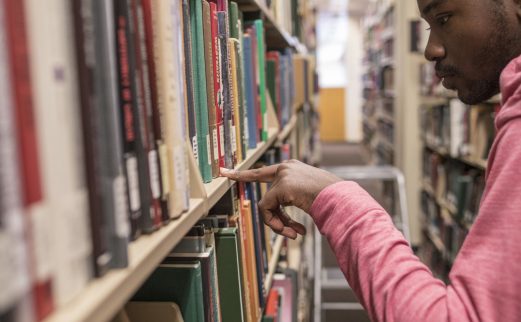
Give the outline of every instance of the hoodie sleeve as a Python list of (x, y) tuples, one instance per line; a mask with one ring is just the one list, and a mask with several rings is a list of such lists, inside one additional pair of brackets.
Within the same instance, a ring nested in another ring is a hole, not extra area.
[(415, 256), (403, 236), (394, 226), (390, 217), (380, 205), (355, 182), (341, 182), (326, 188), (316, 199), (311, 210), (311, 214), (321, 233), (326, 236), (336, 256), (343, 273), (373, 321), (417, 322), (448, 321), (521, 321), (521, 306), (518, 302), (521, 297), (521, 254), (519, 247), (521, 243), (521, 197), (521, 172), (517, 164), (521, 157), (521, 147), (514, 149), (507, 147), (517, 138), (521, 137), (521, 121), (515, 130), (507, 132), (495, 149), (495, 166), (502, 169), (491, 173), (478, 218), (459, 253), (449, 277), (450, 282), (448, 286), (433, 276), (429, 269)]

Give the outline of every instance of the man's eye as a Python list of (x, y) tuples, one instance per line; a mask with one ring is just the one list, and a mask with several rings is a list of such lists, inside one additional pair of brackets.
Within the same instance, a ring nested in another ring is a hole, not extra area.
[(442, 26), (446, 24), (449, 20), (451, 16), (449, 15), (443, 15), (445, 16), (441, 16), (437, 18), (437, 21), (440, 26)]

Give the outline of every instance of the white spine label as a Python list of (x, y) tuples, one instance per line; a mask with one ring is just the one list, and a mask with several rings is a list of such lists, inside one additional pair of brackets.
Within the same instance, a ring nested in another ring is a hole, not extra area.
[(141, 204), (139, 192), (139, 181), (137, 165), (137, 158), (133, 156), (126, 159), (126, 164), (128, 185), (131, 211), (136, 211), (140, 209)]
[(223, 125), (221, 125), (219, 126), (220, 130), (220, 139), (221, 153), (220, 157), (224, 157), (225, 152), (224, 139), (224, 129)]
[(211, 145), (210, 136), (209, 133), (206, 137), (207, 149), (207, 155), (208, 165), (212, 165), (211, 149)]
[(171, 191), (169, 177), (169, 169), (168, 154), (167, 147), (163, 144), (162, 143), (159, 147), (159, 154), (161, 166), (161, 175), (163, 187), (163, 196), (167, 196), (170, 192)]
[(219, 148), (218, 144), (219, 144), (218, 140), (217, 129), (214, 129), (212, 135), (213, 140), (213, 144), (214, 160), (217, 161), (219, 160)]
[(120, 176), (115, 179), (113, 183), (114, 199), (115, 223), (116, 233), (118, 237), (127, 238), (130, 234), (130, 226), (127, 214), (126, 198), (125, 191), (125, 176)]
[(194, 136), (192, 139), (192, 145), (194, 157), (197, 162), (199, 162), (198, 144), (197, 140), (197, 136)]
[(151, 186), (152, 195), (154, 199), (160, 198), (161, 194), (160, 184), (160, 180), (158, 162), (158, 155), (156, 150), (151, 150), (148, 155), (149, 159), (149, 166)]
[(235, 126), (232, 126), (230, 121), (231, 136), (232, 152), (234, 152), (234, 154), (237, 150), (236, 131), (236, 130)]

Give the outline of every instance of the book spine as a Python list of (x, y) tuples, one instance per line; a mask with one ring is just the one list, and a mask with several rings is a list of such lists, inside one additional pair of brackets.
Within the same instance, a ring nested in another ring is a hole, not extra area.
[(257, 146), (257, 119), (255, 109), (255, 82), (253, 72), (254, 67), (252, 57), (252, 40), (250, 34), (245, 34), (243, 42), (243, 49), (244, 71), (245, 93), (245, 103), (248, 115), (248, 147), (251, 149), (255, 149)]
[(149, 188), (148, 193), (150, 197), (151, 204), (150, 211), (153, 221), (155, 227), (160, 227), (164, 220), (161, 203), (161, 193), (159, 165), (157, 155), (153, 130), (152, 110), (151, 103), (150, 82), (148, 76), (148, 66), (147, 62), (148, 58), (146, 50), (146, 43), (144, 31), (143, 11), (140, 0), (132, 0), (131, 14), (133, 29), (133, 38), (135, 54), (135, 76), (137, 100), (140, 113), (141, 125), (141, 139), (146, 157), (148, 169)]
[(94, 26), (92, 0), (73, 1), (73, 8), (77, 66), (79, 79), (78, 88), (80, 96), (81, 114), (86, 177), (89, 195), (89, 206), (93, 263), (95, 276), (102, 276), (108, 269), (108, 258), (110, 258), (106, 236), (100, 233), (106, 229), (102, 213), (100, 170), (100, 142), (99, 137), (101, 124), (99, 123), (100, 117), (94, 103), (97, 98), (94, 84), (95, 80), (95, 47), (93, 30)]
[(169, 164), (166, 159), (166, 148), (164, 143), (163, 126), (161, 120), (161, 114), (158, 107), (158, 103), (157, 80), (155, 58), (156, 52), (154, 41), (154, 34), (152, 16), (152, 0), (141, 0), (141, 4), (143, 11), (144, 34), (146, 47), (146, 68), (148, 71), (148, 77), (150, 89), (150, 96), (152, 111), (152, 125), (155, 142), (155, 148), (157, 155), (152, 155), (151, 158), (156, 160), (159, 177), (159, 182), (161, 197), (161, 204), (163, 220), (165, 222), (170, 220), (168, 205), (170, 190), (170, 186), (168, 178)]
[(243, 53), (243, 49), (242, 24), (240, 19), (238, 22), (239, 26), (238, 27), (240, 35), (240, 40), (236, 43), (237, 49), (237, 67), (239, 106), (240, 116), (241, 138), (241, 143), (242, 147), (243, 159), (246, 159), (249, 144), (248, 142), (249, 138), (248, 113), (246, 105), (245, 90), (245, 82)]
[(265, 58), (266, 52), (265, 48), (264, 31), (264, 26), (262, 20), (256, 20), (255, 23), (257, 35), (257, 47), (258, 55), (257, 55), (260, 80), (259, 86), (260, 102), (262, 118), (262, 139), (265, 143), (268, 139), (268, 122), (267, 117), (266, 84), (266, 71)]
[(197, 131), (199, 151), (199, 166), (204, 183), (212, 181), (211, 168), (210, 141), (208, 127), (208, 104), (206, 84), (206, 67), (204, 55), (204, 36), (202, 10), (202, 0), (190, 0), (190, 20), (192, 32), (192, 48), (193, 70), (195, 82), (194, 91), (195, 93), (197, 121)]
[[(3, 288), (0, 294), (0, 312), (6, 312), (18, 303), (29, 290), (30, 282), (26, 234), (22, 203), (22, 192), (19, 162), (19, 157), (15, 151), (18, 147), (15, 125), (13, 92), (9, 71), (9, 61), (7, 43), (6, 26), (2, 23), (0, 27), (0, 97), (3, 97), (0, 101), (0, 190), (3, 194), (0, 198), (0, 254), (2, 254), (0, 276), (0, 280)], [(0, 4), (0, 21), (5, 23), (5, 14), (4, 7)]]
[(217, 5), (211, 1), (210, 5), (212, 40), (212, 56), (214, 71), (214, 92), (216, 115), (217, 145), (219, 163), (219, 167), (225, 167), (224, 156), (224, 139), (223, 114), (224, 104), (222, 82), (222, 68), (220, 58), (220, 48), (218, 30)]
[(23, 202), (25, 210), (28, 214), (32, 232), (30, 243), (31, 265), (34, 269), (33, 278), (33, 297), (36, 308), (36, 319), (41, 320), (53, 311), (54, 305), (52, 293), (52, 283), (51, 278), (52, 266), (47, 255), (49, 231), (47, 224), (48, 217), (42, 206), (43, 199), (41, 178), (39, 166), (40, 162), (36, 130), (34, 120), (33, 101), (31, 89), (32, 84), (29, 68), (29, 55), (26, 34), (25, 9), (25, 1), (17, 0), (7, 0), (3, 2), (6, 14), (6, 25), (8, 44), (8, 51), (10, 59), (10, 77), (14, 88), (15, 118), (18, 131), (19, 149), (22, 170), (23, 190)]
[(177, 139), (176, 147), (174, 151), (174, 160), (176, 167), (175, 175), (176, 179), (178, 197), (183, 211), (188, 211), (190, 204), (190, 186), (189, 155), (186, 148), (186, 143), (188, 139), (187, 126), (187, 115), (186, 111), (187, 101), (187, 82), (183, 70), (186, 59), (184, 54), (183, 45), (183, 25), (182, 6), (178, 1), (172, 0), (172, 17), (174, 32), (174, 75), (177, 75), (177, 80), (174, 80), (176, 99), (177, 103), (174, 110), (178, 124), (175, 128), (178, 130), (175, 136)]
[(219, 175), (219, 154), (217, 126), (216, 105), (214, 82), (214, 62), (212, 54), (213, 54), (213, 43), (211, 22), (212, 20), (210, 6), (207, 0), (203, 0), (203, 11), (204, 47), (206, 67), (206, 83), (208, 106), (209, 136), (210, 134), (210, 150), (212, 177), (216, 179)]
[(230, 37), (229, 42), (229, 47), (231, 51), (230, 54), (231, 56), (230, 63), (232, 75), (231, 80), (231, 87), (232, 91), (234, 124), (235, 142), (236, 147), (237, 151), (237, 162), (239, 163), (243, 161), (245, 155), (242, 148), (242, 139), (241, 108), (239, 90), (239, 74), (238, 51), (238, 40)]
[(257, 34), (255, 26), (252, 26), (248, 31), (252, 40), (252, 45), (253, 77), (255, 86), (254, 87), (255, 109), (255, 113), (257, 121), (257, 127), (256, 138), (257, 142), (262, 142), (262, 115), (261, 111), (260, 90), (259, 62), (257, 58), (258, 54), (257, 43)]
[(101, 145), (99, 162), (101, 175), (100, 182), (101, 186), (102, 210), (106, 226), (105, 232), (108, 241), (110, 253), (109, 265), (113, 268), (125, 268), (128, 264), (128, 246), (130, 231), (127, 185), (123, 165), (122, 128), (120, 124), (121, 118), (118, 91), (118, 84), (114, 12), (113, 3), (93, 1), (94, 11), (94, 27), (96, 46), (96, 58), (94, 63), (96, 75), (95, 83), (98, 103), (94, 105), (98, 110), (96, 114), (99, 118), (100, 125), (99, 130), (100, 136), (99, 141)]
[(230, 64), (228, 42), (229, 37), (228, 36), (227, 22), (228, 20), (226, 12), (218, 12), (218, 25), (219, 39), (221, 72), (223, 101), (224, 101), (223, 117), (225, 161), (225, 168), (232, 169), (236, 163), (236, 148), (233, 142), (232, 136), (234, 136), (233, 127), (233, 121), (231, 92), (230, 81), (231, 76), (230, 72), (231, 68), (229, 66)]
[(143, 134), (137, 96), (135, 49), (133, 38), (134, 28), (131, 17), (130, 9), (132, 0), (116, 0), (114, 4), (115, 24), (115, 32), (117, 48), (117, 54), (121, 116), (121, 121), (124, 140), (124, 159), (127, 178), (127, 184), (131, 221), (133, 225), (138, 225), (146, 234), (155, 230), (153, 217), (150, 212), (150, 185), (148, 163), (142, 140)]
[(182, 0), (183, 22), (183, 31), (185, 66), (186, 90), (186, 100), (187, 98), (186, 106), (189, 138), (192, 145), (193, 153), (197, 163), (199, 164), (199, 150), (197, 132), (196, 105), (194, 87), (195, 89), (194, 79), (192, 55), (193, 48), (192, 47), (192, 34), (190, 18), (190, 9), (189, 0)]
[[(53, 294), (57, 305), (63, 305), (72, 299), (87, 283), (90, 277), (88, 261), (91, 250), (91, 243), (87, 231), (87, 189), (84, 176), (84, 155), (79, 147), (81, 141), (77, 81), (77, 70), (75, 64), (71, 21), (68, 16), (70, 12), (69, 1), (63, 0), (49, 0), (44, 5), (41, 1), (27, 0), (28, 36), (30, 48), (38, 48), (38, 55), (30, 55), (30, 63), (33, 89), (35, 120), (41, 159), (40, 168), (42, 175), (42, 187), (45, 197), (45, 206), (48, 210), (47, 224), (52, 237), (48, 251), (52, 262)], [(46, 8), (53, 8), (47, 15), (40, 14)], [(53, 107), (50, 113), (49, 106)]]

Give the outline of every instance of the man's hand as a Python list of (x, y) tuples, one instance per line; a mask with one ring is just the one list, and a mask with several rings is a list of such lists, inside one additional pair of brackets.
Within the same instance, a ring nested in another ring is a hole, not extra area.
[(252, 170), (239, 171), (233, 170), (221, 169), (221, 175), (236, 181), (245, 182), (261, 182), (272, 183), (271, 188), (259, 203), (259, 208), (263, 216), (264, 222), (269, 226), (277, 233), (290, 238), (295, 239), (298, 234), (304, 235), (306, 231), (305, 227), (301, 224), (294, 221), (284, 212), (283, 207), (290, 206), (296, 206), (309, 214), (313, 202), (322, 190), (327, 187), (342, 180), (332, 174), (320, 169), (305, 164), (295, 160), (291, 160), (280, 164)]

